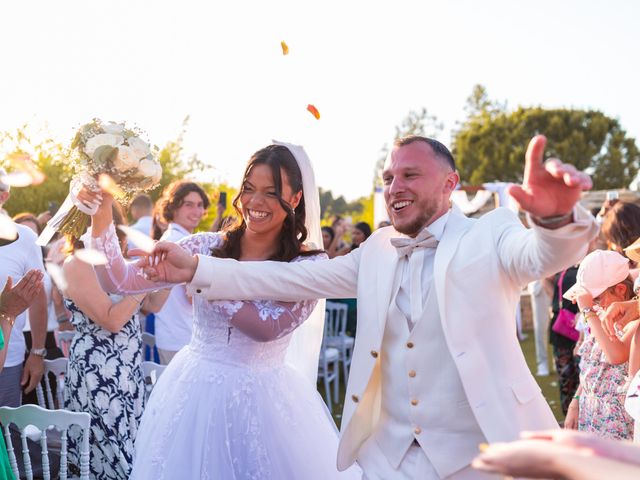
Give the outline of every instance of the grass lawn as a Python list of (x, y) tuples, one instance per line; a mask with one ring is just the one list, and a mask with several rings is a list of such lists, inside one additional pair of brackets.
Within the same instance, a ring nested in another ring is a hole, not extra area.
[[(550, 406), (556, 418), (560, 423), (564, 418), (560, 407), (559, 396), (558, 380), (553, 363), (553, 356), (549, 345), (549, 365), (550, 375), (543, 377), (539, 377), (535, 376), (536, 368), (534, 337), (533, 331), (526, 331), (528, 338), (520, 343), (530, 369), (541, 388), (543, 394)], [(333, 404), (333, 417), (338, 427), (340, 427), (342, 410), (345, 393), (345, 382), (341, 376), (340, 383), (340, 397), (338, 405)], [(318, 391), (324, 397), (324, 388), (321, 381), (318, 384)]]

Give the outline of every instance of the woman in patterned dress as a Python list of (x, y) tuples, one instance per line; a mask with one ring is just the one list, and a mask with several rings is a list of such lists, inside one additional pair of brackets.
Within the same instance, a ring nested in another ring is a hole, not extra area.
[(565, 427), (598, 434), (603, 437), (617, 439), (633, 439), (633, 420), (625, 410), (624, 405), (629, 380), (628, 367), (630, 344), (638, 325), (637, 321), (631, 323), (613, 339), (605, 333), (596, 310), (600, 308), (605, 309), (614, 302), (629, 300), (633, 295), (633, 281), (629, 275), (629, 266), (628, 259), (613, 251), (596, 250), (585, 257), (578, 270), (576, 285), (565, 294), (576, 302), (589, 327), (589, 332), (579, 349), (580, 361), (580, 385), (576, 394), (569, 407)]
[[(336, 469), (337, 431), (315, 384), (304, 371), (285, 361), (290, 355), (290, 342), (314, 323), (315, 300), (297, 302), (259, 301), (209, 301), (194, 294), (194, 322), (191, 342), (176, 355), (155, 385), (143, 418), (136, 444), (136, 454), (132, 480), (212, 479), (291, 479), (322, 480), (361, 477), (356, 469), (340, 473)], [(186, 237), (177, 243), (193, 254), (212, 255), (243, 260), (314, 261), (327, 256), (313, 249), (321, 245), (318, 193), (308, 159), (299, 146), (271, 145), (253, 154), (248, 164), (240, 191), (234, 202), (241, 222), (221, 233), (200, 233)], [(146, 279), (137, 265), (125, 263), (114, 239), (108, 205), (109, 196), (105, 194), (105, 201), (93, 218), (93, 238), (110, 262), (98, 271), (103, 285), (110, 291), (142, 292), (167, 286)], [(305, 343), (300, 353), (309, 362), (316, 377), (324, 312), (321, 308), (316, 334), (317, 344)], [(308, 232), (316, 245), (305, 246)]]
[[(122, 297), (111, 296), (104, 292), (100, 286), (93, 267), (71, 254), (77, 249), (83, 248), (83, 243), (68, 237), (69, 255), (64, 264), (63, 269), (68, 285), (64, 292), (66, 306), (72, 313), (71, 321), (77, 333), (70, 347), (69, 358), (64, 391), (64, 408), (73, 411), (86, 412), (91, 415), (90, 442), (90, 473), (92, 478), (111, 480), (128, 479), (132, 468), (135, 438), (144, 408), (144, 380), (141, 365), (141, 350), (142, 344), (140, 326), (137, 316), (144, 294), (130, 295)], [(69, 435), (69, 455), (72, 465), (79, 465), (80, 431), (72, 429)], [(122, 223), (122, 214), (114, 207), (116, 222)], [(122, 246), (126, 245), (126, 239), (123, 235), (118, 238)]]

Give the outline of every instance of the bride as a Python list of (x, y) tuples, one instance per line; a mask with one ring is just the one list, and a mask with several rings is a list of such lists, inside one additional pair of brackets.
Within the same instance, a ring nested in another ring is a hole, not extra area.
[[(360, 478), (360, 473), (353, 469), (340, 473), (336, 470), (337, 430), (315, 386), (325, 304), (311, 300), (297, 303), (266, 301), (209, 301), (194, 295), (194, 322), (191, 342), (176, 355), (156, 384), (144, 413), (137, 437), (132, 479), (305, 479)], [(273, 144), (256, 152), (249, 161), (234, 205), (242, 219), (237, 225), (221, 233), (199, 233), (185, 238), (178, 243), (190, 253), (247, 260), (312, 261), (327, 257), (322, 251), (310, 249), (322, 245), (319, 221), (319, 200), (311, 163), (302, 148), (286, 144)], [(142, 277), (140, 266), (124, 262), (116, 237), (111, 215), (112, 198), (103, 192), (103, 202), (92, 221), (93, 244), (107, 255), (109, 263), (97, 269), (102, 285), (110, 292), (131, 294), (166, 287)], [(304, 243), (307, 238), (313, 242), (308, 248)]]

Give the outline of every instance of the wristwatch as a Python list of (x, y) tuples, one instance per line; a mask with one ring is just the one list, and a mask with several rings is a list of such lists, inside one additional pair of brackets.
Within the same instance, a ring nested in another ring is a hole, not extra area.
[(581, 310), (582, 315), (585, 316), (590, 313), (596, 313), (594, 309), (591, 307), (586, 307)]
[(43, 358), (46, 357), (47, 353), (47, 349), (45, 348), (35, 349), (37, 348), (32, 348), (29, 353), (34, 355), (39, 356)]

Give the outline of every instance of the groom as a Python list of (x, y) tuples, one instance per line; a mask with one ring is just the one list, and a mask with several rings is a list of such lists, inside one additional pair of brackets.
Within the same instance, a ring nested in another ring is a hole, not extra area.
[(378, 230), (360, 248), (346, 256), (324, 261), (292, 263), (268, 262), (246, 262), (202, 256), (190, 257), (174, 245), (159, 243), (155, 251), (164, 261), (148, 272), (160, 278), (190, 282), (191, 292), (215, 299), (274, 299), (290, 301), (322, 297), (357, 297), (358, 327), (342, 422), (337, 468), (345, 469), (357, 459), (367, 479), (480, 478), (484, 475), (469, 468), (480, 443), (515, 440), (520, 431), (559, 427), (528, 368), (519, 346), (512, 317), (523, 286), (580, 261), (597, 229), (591, 216), (577, 204), (582, 191), (591, 188), (590, 177), (555, 159), (543, 164), (544, 136), (533, 138), (527, 151), (523, 186), (511, 186), (510, 193), (528, 214), (532, 228), (526, 230), (513, 212), (500, 208), (476, 220), (468, 219), (450, 204), (449, 197), (459, 180), (451, 152), (441, 143), (425, 137), (413, 136), (397, 140), (384, 168), (385, 199), (393, 226)]

